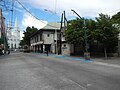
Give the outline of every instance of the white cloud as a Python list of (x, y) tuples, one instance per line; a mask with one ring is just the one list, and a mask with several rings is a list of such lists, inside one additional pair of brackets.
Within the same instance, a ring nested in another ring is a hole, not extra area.
[(35, 28), (40, 29), (44, 27), (47, 23), (47, 21), (45, 21), (41, 20), (41, 21), (36, 19), (28, 14), (24, 14), (22, 22), (23, 27), (25, 27), (25, 28), (29, 26), (30, 27), (34, 26)]
[[(81, 16), (88, 17), (95, 17), (100, 13), (102, 13), (112, 15), (116, 13), (117, 12), (113, 12), (111, 11), (119, 10), (120, 8), (120, 0), (28, 0), (28, 1), (31, 5), (31, 6), (41, 9), (48, 9), (54, 11), (55, 11), (55, 6), (56, 8), (56, 12), (60, 14), (64, 9), (69, 16), (72, 15), (71, 11), (69, 10), (73, 9), (78, 12)], [(55, 3), (56, 1), (56, 5)]]

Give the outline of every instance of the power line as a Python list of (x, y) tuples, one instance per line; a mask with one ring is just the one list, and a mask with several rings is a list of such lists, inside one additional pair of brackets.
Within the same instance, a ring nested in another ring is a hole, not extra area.
[[(0, 3), (1, 8), (2, 6), (3, 11), (10, 11), (11, 7), (10, 9), (10, 2), (9, 1), (1, 0)], [(8, 2), (9, 2), (9, 3), (8, 4)]]
[(12, 0), (12, 4), (11, 15), (11, 27), (12, 25), (13, 20), (13, 16), (14, 6), (14, 0)]
[(120, 9), (117, 9), (115, 10), (107, 13), (111, 13), (115, 12), (120, 11)]
[(22, 7), (25, 11), (26, 11), (32, 16), (36, 19), (42, 22), (43, 23), (48, 25), (49, 26), (56, 28), (59, 28), (54, 26), (53, 26), (44, 22), (34, 15), (27, 9), (24, 7), (22, 3), (18, 0), (16, 0)]

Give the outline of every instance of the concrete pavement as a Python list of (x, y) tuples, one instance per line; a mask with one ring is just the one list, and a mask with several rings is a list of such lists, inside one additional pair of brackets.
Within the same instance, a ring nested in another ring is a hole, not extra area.
[[(48, 54), (49, 55), (47, 56), (47, 54), (40, 53), (38, 53), (32, 52), (32, 54), (36, 54), (48, 57), (62, 59), (75, 60), (83, 62), (89, 62), (87, 63), (92, 62), (93, 62), (97, 64), (99, 64), (103, 65), (101, 64), (106, 65), (110, 64), (111, 66), (114, 65), (112, 66), (118, 65), (116, 66), (120, 65), (120, 57), (108, 57), (108, 59), (103, 58), (105, 57), (94, 58), (90, 58), (90, 60), (85, 60), (84, 57), (80, 57), (76, 56), (78, 57), (74, 56), (66, 56), (54, 54)], [(4, 57), (4, 55), (0, 56), (3, 57)], [(14, 51), (14, 53), (15, 53), (15, 52)]]
[(107, 66), (120, 67), (120, 57), (108, 57), (108, 59), (103, 58), (105, 57), (99, 58), (92, 58), (89, 60), (85, 60), (84, 57), (80, 57), (70, 56), (66, 56), (53, 54), (49, 54), (48, 56), (46, 54), (38, 53), (34, 53), (32, 54), (36, 54), (48, 57), (56, 58), (61, 59), (75, 60), (79, 61), (84, 62), (90, 63), (88, 62), (92, 63), (91, 62), (95, 64), (106, 65)]
[(45, 54), (33, 53), (35, 54), (29, 53), (12, 53), (9, 55), (5, 55), (0, 57), (0, 90), (120, 90), (120, 77), (119, 79), (120, 73), (120, 68), (114, 68), (110, 66), (110, 67), (103, 65), (94, 64), (94, 61), (90, 62), (84, 62), (84, 60), (82, 57), (81, 59), (77, 57), (76, 58), (72, 57), (63, 56), (57, 55), (52, 55), (52, 54), (47, 57)]

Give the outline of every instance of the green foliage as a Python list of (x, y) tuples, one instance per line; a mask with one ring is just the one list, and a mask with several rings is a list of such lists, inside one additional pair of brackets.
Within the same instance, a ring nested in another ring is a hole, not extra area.
[(27, 26), (26, 31), (25, 30), (23, 34), (24, 34), (23, 40), (21, 40), (20, 44), (21, 46), (25, 45), (29, 45), (29, 37), (37, 31), (38, 31), (38, 29), (33, 27), (31, 28), (32, 27), (28, 27)]
[[(110, 18), (110, 16), (102, 14), (99, 14), (99, 17), (96, 18), (96, 20), (88, 19), (84, 19), (85, 18), (79, 19), (77, 17), (77, 19), (69, 21), (68, 24), (66, 31), (65, 29), (65, 34), (66, 40), (68, 43), (77, 44), (83, 44), (84, 46), (85, 37), (87, 40), (87, 44), (88, 42), (90, 46), (94, 46), (95, 42), (93, 41), (97, 41), (97, 45), (101, 47), (102, 48), (103, 48), (108, 52), (113, 52), (115, 49), (117, 45), (118, 39), (119, 29), (114, 26), (113, 21), (114, 20)], [(117, 19), (118, 19), (117, 21), (118, 23), (120, 15), (116, 15), (112, 18)], [(86, 31), (86, 35), (87, 37), (83, 36), (85, 35), (85, 29)], [(84, 20), (85, 20), (85, 26), (84, 24)]]
[(120, 12), (119, 12), (113, 16), (112, 15), (112, 19), (113, 23), (120, 24)]
[(74, 44), (77, 43), (81, 44), (79, 43), (84, 43), (85, 39), (85, 31), (86, 29), (87, 36), (86, 37), (88, 42), (90, 42), (90, 43), (94, 41), (96, 35), (95, 31), (96, 27), (96, 22), (94, 20), (90, 19), (85, 19), (85, 26), (84, 23), (84, 19), (82, 18), (83, 19), (78, 19), (77, 17), (77, 19), (69, 21), (68, 23), (67, 30), (65, 30), (65, 35), (67, 42)]
[(94, 20), (90, 19), (86, 19), (86, 27), (87, 35), (87, 39), (88, 43), (93, 43), (94, 41), (95, 39), (96, 41), (96, 34), (95, 30), (97, 29), (96, 22)]
[(73, 44), (80, 43), (84, 41), (84, 37), (83, 24), (83, 20), (82, 19), (78, 19), (77, 17), (77, 19), (69, 21), (68, 23), (67, 30), (65, 30), (65, 33), (66, 41)]
[(0, 37), (0, 46), (2, 43), (2, 41)]
[(0, 44), (4, 44), (4, 35), (2, 33), (0, 40)]
[(118, 37), (118, 35), (119, 31), (114, 27), (112, 22), (109, 16), (107, 15), (101, 14), (100, 13), (98, 18), (96, 18), (97, 22), (97, 29), (95, 30), (97, 42), (98, 40), (106, 50), (110, 50), (110, 48), (112, 52), (115, 47), (117, 43)]

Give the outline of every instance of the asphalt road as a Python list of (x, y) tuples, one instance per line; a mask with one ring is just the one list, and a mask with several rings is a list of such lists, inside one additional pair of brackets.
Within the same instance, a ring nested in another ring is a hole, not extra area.
[(120, 68), (109, 66), (101, 65), (93, 63), (94, 62), (88, 63), (79, 61), (71, 60), (67, 60), (43, 56), (42, 55), (27, 53), (12, 53), (9, 55), (0, 56), (0, 90), (120, 90)]

